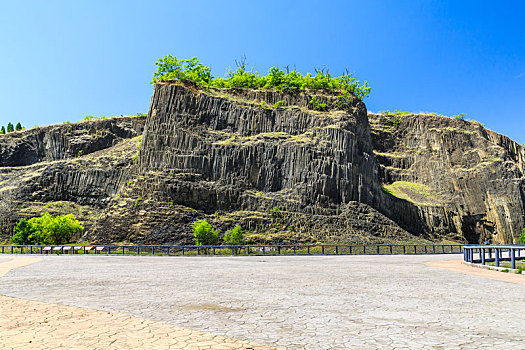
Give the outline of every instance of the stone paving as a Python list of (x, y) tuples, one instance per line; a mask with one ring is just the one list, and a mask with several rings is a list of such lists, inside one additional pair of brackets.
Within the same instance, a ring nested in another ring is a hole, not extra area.
[(484, 348), (524, 349), (525, 341), (525, 286), (425, 265), (429, 261), (460, 259), (458, 255), (438, 255), (434, 256), (230, 257), (187, 257), (45, 256), (41, 262), (13, 270), (0, 279), (0, 294), (23, 299), (117, 313), (117, 318), (129, 316), (161, 326), (171, 326), (248, 342), (296, 349), (459, 348), (475, 349)]

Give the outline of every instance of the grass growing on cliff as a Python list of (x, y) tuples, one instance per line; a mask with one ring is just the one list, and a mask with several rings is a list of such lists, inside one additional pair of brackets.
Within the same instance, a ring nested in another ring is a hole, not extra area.
[(405, 181), (397, 181), (391, 184), (386, 184), (382, 186), (383, 191), (392, 195), (398, 198), (406, 200), (419, 205), (434, 205), (439, 204), (439, 200), (433, 192), (431, 188), (427, 186), (422, 184), (409, 182)]
[(245, 56), (236, 64), (238, 68), (234, 71), (228, 70), (224, 78), (214, 78), (209, 67), (199, 62), (196, 57), (189, 59), (178, 59), (174, 56), (168, 55), (156, 61), (157, 69), (153, 75), (152, 83), (174, 80), (185, 81), (191, 81), (203, 87), (209, 87), (239, 89), (272, 89), (289, 92), (297, 92), (306, 90), (321, 91), (328, 93), (340, 93), (344, 96), (349, 93), (361, 100), (369, 95), (371, 88), (366, 80), (363, 84), (354, 77), (348, 70), (340, 76), (333, 77), (327, 68), (315, 69), (315, 74), (308, 73), (304, 76), (295, 70), (286, 68), (286, 72), (277, 67), (271, 67), (267, 75), (262, 75), (255, 71), (246, 69)]

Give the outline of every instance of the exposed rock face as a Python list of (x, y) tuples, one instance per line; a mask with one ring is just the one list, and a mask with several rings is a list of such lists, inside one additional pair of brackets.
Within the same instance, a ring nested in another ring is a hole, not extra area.
[(505, 137), (485, 129), (480, 124), (427, 115), (394, 117), (367, 114), (365, 105), (356, 99), (341, 104), (341, 97), (314, 95), (326, 105), (327, 111), (316, 111), (311, 102), (313, 93), (291, 94), (262, 91), (199, 91), (192, 86), (165, 83), (156, 85), (148, 118), (120, 118), (57, 126), (0, 136), (0, 229), (8, 233), (19, 218), (34, 216), (46, 211), (56, 214), (70, 212), (80, 217), (86, 227), (85, 238), (102, 242), (192, 243), (190, 222), (203, 217), (224, 231), (238, 224), (254, 233), (247, 239), (253, 243), (330, 242), (384, 242), (432, 240), (446, 238), (474, 242), (492, 238), (495, 242), (508, 243), (516, 239), (523, 226), (525, 194), (524, 165), (525, 154), (522, 147)]
[(525, 199), (525, 184), (524, 169), (525, 151), (523, 147), (506, 137), (486, 129), (479, 123), (427, 115), (406, 115), (398, 117), (369, 114), (375, 153), (380, 166), (380, 177), (382, 182), (388, 184), (399, 182), (397, 186), (385, 186), (393, 190), (394, 195), (406, 199), (404, 205), (383, 203), (384, 208), (392, 213), (399, 212), (400, 206), (404, 215), (399, 215), (404, 221), (396, 220), (403, 226), (412, 231), (430, 232), (436, 235), (455, 231), (470, 243), (483, 242), (490, 238), (493, 242), (508, 243), (515, 242), (525, 224), (523, 216)]

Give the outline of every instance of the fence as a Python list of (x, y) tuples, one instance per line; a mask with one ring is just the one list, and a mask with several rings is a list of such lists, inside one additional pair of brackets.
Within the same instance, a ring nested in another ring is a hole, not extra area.
[(496, 267), (500, 267), (500, 261), (511, 261), (511, 269), (516, 269), (516, 260), (520, 260), (525, 259), (525, 255), (521, 251), (525, 252), (525, 245), (475, 245), (471, 246), (464, 246), (464, 261), (472, 263), (480, 263), (484, 265), (488, 262), (494, 262)]
[(403, 254), (407, 255), (422, 254), (457, 254), (463, 251), (463, 245), (413, 245), (391, 244), (365, 245), (321, 244), (315, 245), (225, 245), (217, 246), (151, 245), (83, 245), (43, 246), (15, 245), (0, 245), (0, 254), (69, 254), (73, 255), (78, 254), (134, 255), (194, 256), (199, 255), (241, 255), (245, 256), (252, 255), (394, 255)]

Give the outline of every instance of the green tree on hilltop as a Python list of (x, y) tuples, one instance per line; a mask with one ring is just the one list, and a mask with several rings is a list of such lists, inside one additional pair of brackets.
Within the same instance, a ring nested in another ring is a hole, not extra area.
[(5, 134), (6, 133), (5, 128), (3, 125), (0, 130), (0, 134)]
[(9, 133), (14, 131), (14, 128), (12, 123), (8, 123), (7, 128), (7, 133)]
[(16, 132), (17, 131), (21, 131), (23, 128), (20, 122), (18, 122), (15, 127)]

